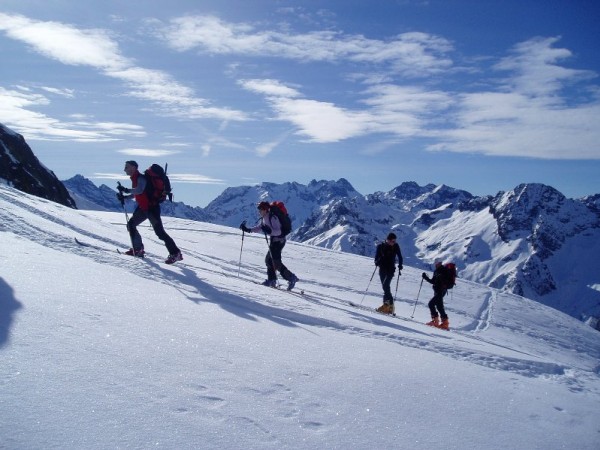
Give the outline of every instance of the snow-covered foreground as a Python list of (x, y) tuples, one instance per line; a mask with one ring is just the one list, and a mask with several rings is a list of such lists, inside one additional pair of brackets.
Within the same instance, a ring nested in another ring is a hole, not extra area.
[[(141, 230), (150, 258), (140, 260), (118, 254), (115, 248), (129, 248), (123, 214), (72, 210), (1, 186), (0, 197), (0, 447), (10, 449), (88, 448), (301, 449), (598, 449), (600, 438), (600, 334), (574, 319), (534, 302), (461, 280), (446, 302), (453, 331), (442, 331), (422, 325), (428, 318), (429, 284), (422, 285), (413, 321), (388, 317), (347, 305), (348, 299), (360, 303), (374, 269), (372, 259), (289, 242), (284, 251), (284, 261), (301, 279), (295, 294), (255, 285), (264, 279), (265, 238), (246, 234), (239, 277), (238, 266), (242, 241), (240, 230), (168, 217), (164, 225), (183, 251), (185, 260), (175, 266), (164, 265), (165, 249), (148, 227)], [(397, 313), (410, 318), (421, 281), (421, 272), (406, 267), (398, 284)], [(381, 289), (375, 275), (362, 305), (377, 307)], [(90, 246), (77, 245), (75, 237)]]

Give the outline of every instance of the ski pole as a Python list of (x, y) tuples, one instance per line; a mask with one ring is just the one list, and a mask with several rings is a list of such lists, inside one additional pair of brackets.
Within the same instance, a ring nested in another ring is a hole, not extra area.
[(239, 260), (238, 269), (238, 279), (240, 275), (241, 265), (242, 253), (244, 241), (244, 237), (245, 233), (243, 229), (242, 231), (242, 240), (241, 244)]
[(135, 249), (133, 239), (133, 237), (130, 231), (129, 224), (129, 218), (126, 210), (124, 204), (122, 206), (125, 213), (126, 221), (126, 227), (127, 231), (130, 236), (130, 239), (132, 247), (135, 255)]
[(394, 297), (394, 304), (396, 299), (398, 289), (399, 281), (401, 274), (399, 269), (399, 271), (398, 276), (396, 284), (395, 292)]
[(414, 318), (414, 314), (416, 309), (416, 307), (420, 293), (423, 283), (424, 280), (422, 278), (420, 285), (416, 299), (414, 306), (412, 316), (411, 314), (411, 318)]
[(125, 202), (122, 193), (123, 188), (120, 182), (118, 182), (118, 189), (121, 195), (120, 200), (126, 219), (126, 227), (127, 231), (130, 236), (130, 239), (132, 247), (131, 247), (135, 255), (135, 250), (133, 241), (133, 237), (130, 232), (129, 227), (129, 219), (125, 206)]
[[(173, 196), (172, 192), (169, 192), (167, 195), (169, 199), (170, 202), (173, 202)], [(165, 163), (165, 168), (164, 173), (165, 171), (165, 176), (167, 175), (168, 163)]]
[(372, 274), (366, 289), (361, 300), (360, 304), (362, 305), (362, 304), (367, 293), (370, 285), (377, 269), (377, 265), (375, 268), (375, 269)]
[(395, 315), (395, 306), (398, 288), (400, 276), (401, 276), (401, 272), (399, 269), (396, 285), (394, 296), (394, 299), (392, 305), (392, 314)]

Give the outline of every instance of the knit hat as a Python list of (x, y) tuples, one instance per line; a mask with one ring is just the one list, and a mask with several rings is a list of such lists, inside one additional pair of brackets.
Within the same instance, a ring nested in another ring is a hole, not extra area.
[(268, 210), (270, 209), (270, 205), (269, 203), (265, 201), (258, 202), (257, 209), (262, 210)]
[(392, 240), (396, 240), (397, 238), (396, 234), (392, 232), (390, 232), (387, 237), (386, 239), (391, 241)]

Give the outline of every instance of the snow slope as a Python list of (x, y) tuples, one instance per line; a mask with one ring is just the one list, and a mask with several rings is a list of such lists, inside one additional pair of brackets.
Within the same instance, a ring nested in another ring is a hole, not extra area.
[(206, 449), (432, 449), (597, 449), (600, 429), (600, 334), (573, 318), (535, 302), (462, 280), (446, 302), (453, 330), (448, 332), (421, 325), (428, 317), (429, 284), (421, 285), (420, 270), (405, 268), (398, 283), (397, 313), (407, 319), (415, 310), (415, 321), (385, 316), (347, 305), (348, 299), (373, 308), (379, 304), (380, 289), (371, 258), (290, 242), (284, 251), (285, 262), (300, 278), (296, 294), (255, 285), (264, 278), (265, 241), (263, 236), (246, 235), (242, 245), (240, 230), (182, 219), (164, 218), (166, 228), (184, 252), (184, 261), (174, 267), (163, 264), (166, 251), (147, 226), (141, 229), (150, 257), (140, 260), (117, 254), (116, 249), (129, 247), (122, 213), (74, 210), (0, 186), (0, 446), (9, 449), (201, 448)]

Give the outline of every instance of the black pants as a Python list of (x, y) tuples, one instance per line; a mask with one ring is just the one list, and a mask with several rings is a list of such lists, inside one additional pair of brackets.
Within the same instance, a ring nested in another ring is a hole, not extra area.
[(268, 280), (277, 280), (276, 271), (280, 272), (282, 277), (287, 281), (289, 281), (293, 275), (282, 262), (282, 251), (286, 241), (277, 241), (271, 240), (269, 247), (269, 251), (265, 258), (265, 262), (267, 269)]
[(430, 300), (428, 304), (431, 314), (432, 318), (438, 317), (438, 312), (442, 320), (448, 319), (444, 306), (443, 299), (446, 294), (447, 290), (444, 289), (439, 291), (434, 291), (434, 297)]
[(160, 204), (150, 208), (147, 212), (137, 207), (127, 225), (131, 238), (133, 247), (137, 251), (144, 248), (141, 236), (136, 227), (147, 219), (148, 219), (157, 237), (164, 242), (169, 254), (174, 254), (179, 253), (179, 250), (172, 238), (165, 232), (162, 222), (160, 212)]
[(391, 283), (394, 277), (395, 270), (391, 271), (384, 270), (380, 268), (379, 273), (380, 278), (382, 286), (384, 292), (383, 299), (384, 303), (393, 304), (393, 297), (391, 291)]

